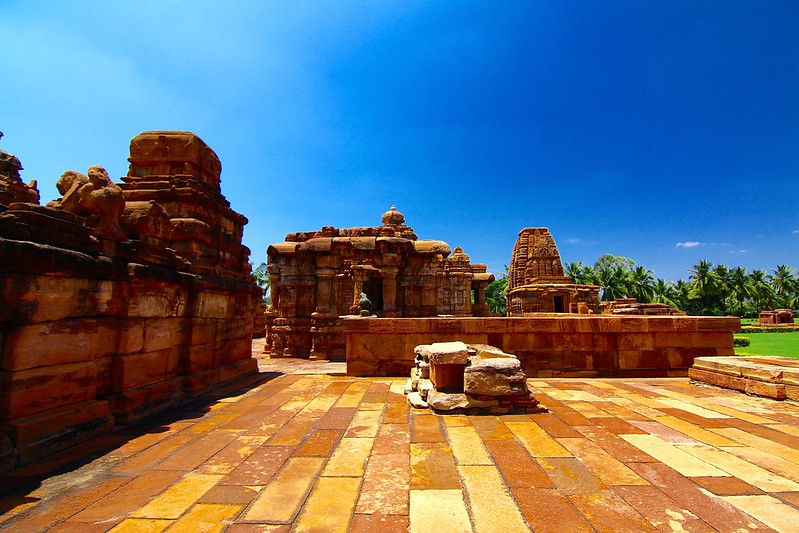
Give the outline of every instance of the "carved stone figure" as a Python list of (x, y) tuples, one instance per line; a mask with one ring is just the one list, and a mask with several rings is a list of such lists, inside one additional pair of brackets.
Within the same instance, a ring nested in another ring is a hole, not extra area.
[(120, 227), (120, 218), (125, 208), (125, 199), (121, 188), (110, 180), (106, 171), (103, 167), (96, 165), (88, 169), (88, 176), (73, 170), (65, 171), (55, 185), (64, 197), (46, 204), (50, 207), (58, 208), (86, 218), (88, 226), (94, 228), (98, 236), (115, 240), (124, 240), (125, 236)]
[(366, 316), (370, 315), (372, 311), (372, 304), (366, 294), (362, 292), (360, 295), (359, 301), (360, 313)]
[(0, 151), (0, 204), (9, 205), (14, 202), (39, 203), (39, 192), (37, 188), (37, 183), (34, 179), (27, 187), (22, 181), (19, 172), (23, 168), (18, 158), (8, 152)]

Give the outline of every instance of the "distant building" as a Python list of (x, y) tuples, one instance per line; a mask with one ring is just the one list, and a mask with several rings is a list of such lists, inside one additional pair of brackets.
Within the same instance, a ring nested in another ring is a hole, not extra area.
[(565, 275), (558, 249), (551, 234), (547, 228), (525, 228), (520, 232), (514, 248), (510, 266), (507, 293), (507, 311), (509, 317), (527, 316), (536, 313), (598, 313), (599, 285), (576, 285), (571, 277)]
[(450, 247), (443, 241), (419, 240), (410, 227), (404, 224), (405, 218), (394, 206), (382, 216), (382, 226), (341, 229), (327, 226), (316, 232), (288, 234), (284, 242), (271, 245), (267, 251), (272, 301), (267, 315), (268, 347), (272, 356), (309, 356), (324, 359), (344, 359), (346, 347), (341, 316), (365, 313), (385, 317), (429, 317), (441, 315), (468, 316), (487, 316), (489, 312), (484, 290), (494, 278), (483, 264), (470, 264), (470, 258), (458, 246), (450, 257)]

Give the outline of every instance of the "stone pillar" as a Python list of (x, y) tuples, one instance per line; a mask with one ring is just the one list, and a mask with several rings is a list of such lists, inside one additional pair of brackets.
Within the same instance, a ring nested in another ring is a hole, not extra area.
[(270, 304), (268, 312), (272, 312), (277, 313), (279, 307), (280, 291), (280, 287), (281, 279), (278, 265), (270, 265), (267, 267), (270, 280)]
[(353, 286), (354, 284), (353, 293), (352, 306), (359, 306), (360, 296), (363, 290), (363, 282), (358, 275), (353, 278)]
[(334, 274), (334, 270), (329, 268), (318, 268), (316, 272), (317, 280), (317, 303), (315, 315), (327, 316), (331, 314), (330, 307), (332, 296), (332, 279)]
[(397, 290), (397, 281), (396, 277), (398, 272), (398, 268), (391, 266), (385, 266), (381, 268), (381, 273), (383, 277), (383, 316), (395, 316), (397, 312), (396, 304)]

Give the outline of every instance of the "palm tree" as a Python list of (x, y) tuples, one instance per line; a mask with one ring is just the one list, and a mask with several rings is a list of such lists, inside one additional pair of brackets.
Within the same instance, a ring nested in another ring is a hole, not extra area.
[(680, 308), (675, 301), (677, 294), (675, 288), (675, 284), (672, 282), (658, 277), (655, 282), (653, 290), (654, 292), (654, 296), (653, 301), (657, 303), (663, 303), (675, 308)]
[(728, 305), (728, 301), (731, 296), (731, 285), (732, 285), (729, 268), (725, 265), (718, 265), (712, 270), (712, 274), (716, 279), (716, 286), (717, 296), (720, 300), (724, 314), (727, 314)]
[(632, 270), (629, 277), (630, 289), (632, 294), (639, 302), (646, 303), (651, 302), (655, 293), (655, 279), (652, 271), (644, 267), (639, 265)]
[(571, 276), (575, 284), (584, 284), (582, 280), (584, 275), (585, 265), (581, 260), (576, 262), (567, 263), (564, 267), (564, 272), (566, 276)]
[(691, 284), (681, 279), (674, 284), (674, 295), (673, 300), (677, 309), (688, 311), (690, 307), (690, 303), (692, 292), (692, 288)]
[(716, 279), (712, 274), (713, 265), (708, 260), (702, 260), (689, 271), (690, 274), (689, 279), (691, 282), (694, 296), (699, 299), (704, 301), (704, 308), (706, 311), (710, 309), (710, 300), (716, 290)]
[(268, 304), (270, 299), (269, 291), (271, 283), (271, 279), (269, 276), (266, 263), (262, 262), (252, 270), (251, 274), (255, 282), (262, 290), (263, 301)]
[(750, 280), (751, 294), (755, 302), (755, 315), (759, 314), (760, 310), (760, 304), (762, 300), (769, 302), (771, 301), (773, 294), (772, 289), (768, 282), (767, 276), (763, 270), (753, 270), (749, 275)]
[(628, 273), (620, 266), (612, 266), (598, 271), (597, 272), (597, 283), (602, 289), (601, 301), (611, 301), (617, 299), (627, 297), (629, 284)]
[(739, 304), (739, 312), (740, 316), (744, 316), (744, 301), (753, 294), (752, 289), (751, 279), (742, 267), (735, 267), (730, 271), (731, 291), (731, 296), (735, 298)]
[(786, 265), (779, 265), (773, 270), (774, 274), (769, 277), (772, 287), (780, 305), (788, 305), (792, 296), (796, 291), (797, 279), (793, 268)]

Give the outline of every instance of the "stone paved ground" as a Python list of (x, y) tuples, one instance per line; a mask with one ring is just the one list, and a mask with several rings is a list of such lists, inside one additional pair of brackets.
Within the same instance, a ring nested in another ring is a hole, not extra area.
[(500, 531), (799, 531), (799, 406), (691, 384), (685, 379), (611, 380), (607, 379), (529, 380), (537, 396), (550, 413), (506, 416), (441, 416), (409, 409), (403, 396), (403, 379), (358, 378), (312, 372), (343, 370), (340, 364), (266, 360), (257, 379), (195, 400), (167, 416), (101, 438), (1, 479), (0, 531), (222, 531)]

